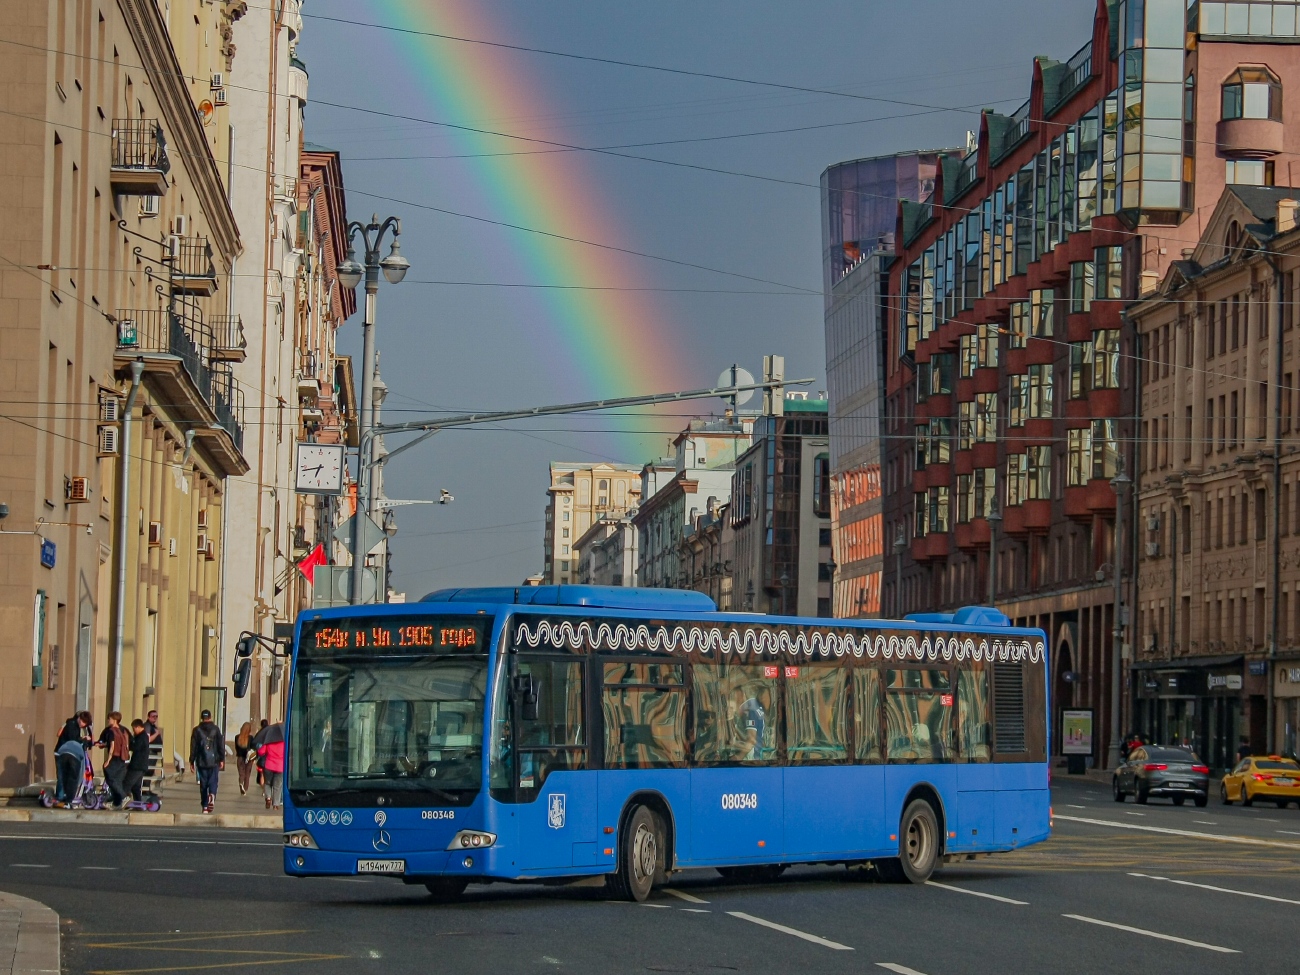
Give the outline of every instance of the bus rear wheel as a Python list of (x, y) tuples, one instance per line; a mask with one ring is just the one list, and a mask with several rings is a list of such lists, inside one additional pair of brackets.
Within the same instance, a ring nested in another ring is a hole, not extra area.
[(918, 798), (908, 805), (901, 818), (899, 832), (899, 857), (874, 861), (874, 867), (886, 882), (922, 884), (929, 880), (937, 866), (940, 850), (940, 836), (936, 814), (929, 803)]
[(664, 846), (662, 830), (655, 814), (645, 806), (637, 806), (630, 814), (622, 835), (617, 870), (606, 878), (607, 888), (614, 897), (637, 902), (646, 901), (663, 866)]
[(434, 903), (446, 903), (454, 901), (460, 897), (468, 886), (468, 880), (457, 878), (437, 878), (425, 882), (425, 885)]

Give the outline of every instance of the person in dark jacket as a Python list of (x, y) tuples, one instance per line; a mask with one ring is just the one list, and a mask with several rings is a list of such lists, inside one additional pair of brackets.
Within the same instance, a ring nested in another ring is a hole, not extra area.
[(136, 802), (142, 801), (142, 783), (150, 767), (150, 739), (144, 722), (138, 718), (132, 722), (130, 746), (130, 756), (124, 781), (124, 787)]
[(205, 708), (201, 713), (201, 722), (192, 730), (189, 763), (191, 771), (196, 773), (200, 789), (201, 811), (210, 814), (214, 808), (220, 770), (224, 770), (225, 743), (224, 736), (212, 719), (211, 711)]
[(114, 711), (108, 715), (107, 722), (97, 743), (106, 752), (103, 767), (104, 779), (110, 793), (112, 805), (119, 809), (125, 800), (127, 793), (123, 782), (127, 769), (127, 762), (130, 757), (130, 738), (125, 730), (121, 726), (121, 713)]
[(68, 718), (58, 736), (55, 749), (57, 775), (56, 804), (61, 806), (71, 802), (77, 794), (84, 766), (86, 746), (93, 744), (92, 717), (89, 711), (81, 711)]

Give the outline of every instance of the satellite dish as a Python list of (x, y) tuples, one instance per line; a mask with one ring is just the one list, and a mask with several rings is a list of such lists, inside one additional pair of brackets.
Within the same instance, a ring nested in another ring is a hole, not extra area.
[[(733, 364), (722, 372), (717, 381), (717, 387), (729, 387), (751, 385), (756, 381), (753, 376), (748, 370)], [(754, 397), (754, 390), (751, 389), (727, 398), (733, 408), (745, 405)]]

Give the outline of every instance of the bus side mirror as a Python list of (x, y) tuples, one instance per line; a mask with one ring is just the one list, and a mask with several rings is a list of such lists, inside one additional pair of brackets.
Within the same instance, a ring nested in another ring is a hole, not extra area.
[(233, 676), (234, 694), (235, 698), (240, 699), (244, 698), (247, 694), (251, 671), (251, 656), (242, 656), (237, 662)]
[(236, 658), (241, 661), (245, 660), (253, 655), (256, 645), (255, 640), (251, 637), (243, 637), (236, 642)]
[(515, 675), (512, 681), (514, 694), (521, 701), (523, 721), (536, 721), (538, 717), (538, 695), (537, 684), (531, 674)]

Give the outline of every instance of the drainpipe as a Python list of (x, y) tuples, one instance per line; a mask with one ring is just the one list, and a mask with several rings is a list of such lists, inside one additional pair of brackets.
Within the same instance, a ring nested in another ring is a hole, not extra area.
[(118, 519), (115, 612), (116, 622), (114, 645), (114, 662), (111, 711), (121, 711), (122, 666), (125, 630), (126, 577), (128, 548), (126, 540), (129, 523), (129, 465), (132, 443), (132, 417), (141, 382), (144, 366), (142, 358), (131, 363), (131, 385), (126, 402), (122, 422), (121, 454), (118, 499)]

